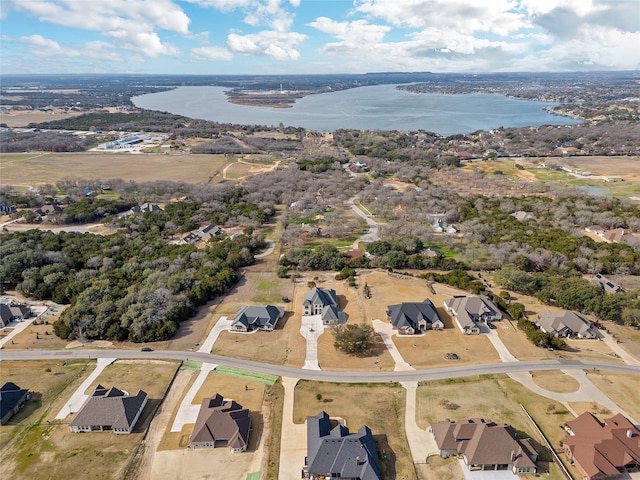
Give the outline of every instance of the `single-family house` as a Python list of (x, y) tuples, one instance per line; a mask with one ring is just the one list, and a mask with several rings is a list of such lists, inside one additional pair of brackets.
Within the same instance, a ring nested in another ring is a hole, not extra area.
[(522, 211), (517, 211), (511, 214), (511, 215), (521, 222), (529, 220), (537, 220), (535, 216), (530, 212)]
[(14, 206), (2, 203), (0, 205), (0, 214), (10, 214), (16, 212), (16, 208)]
[(190, 232), (184, 236), (181, 240), (182, 243), (190, 244), (194, 244), (197, 243), (203, 239), (196, 233), (194, 232)]
[(131, 213), (144, 213), (162, 211), (161, 207), (158, 205), (145, 202), (144, 204), (134, 206), (130, 210)]
[(621, 228), (618, 228), (605, 231), (601, 238), (610, 243), (620, 243), (625, 235), (626, 234), (625, 229)]
[(3, 328), (11, 322), (16, 320), (18, 321), (22, 321), (27, 318), (31, 317), (32, 313), (30, 307), (26, 305), (12, 303), (6, 304), (2, 303), (4, 304), (0, 304), (0, 328)]
[(322, 410), (317, 416), (307, 416), (307, 454), (302, 472), (302, 478), (312, 478), (316, 479), (335, 478), (358, 480), (382, 480), (377, 448), (370, 429), (366, 426), (362, 426), (356, 433), (350, 433), (349, 429), (343, 425), (339, 424), (332, 429), (329, 415)]
[(599, 225), (590, 225), (592, 226), (585, 227), (585, 231), (591, 233), (592, 233), (600, 237), (601, 237), (605, 234), (604, 233), (606, 230), (603, 226)]
[(563, 427), (568, 436), (562, 441), (562, 447), (565, 453), (582, 474), (583, 478), (587, 480), (612, 480), (620, 478), (623, 472), (640, 472), (640, 430), (623, 415), (618, 414), (602, 422), (588, 411), (566, 423)]
[(250, 411), (232, 400), (225, 400), (218, 392), (215, 396), (203, 399), (198, 415), (193, 432), (190, 438), (190, 448), (214, 447), (227, 446), (229, 450), (235, 453), (246, 451), (249, 441), (249, 437), (252, 426), (251, 422)]
[(116, 434), (128, 434), (132, 432), (147, 402), (147, 393), (141, 390), (134, 397), (115, 387), (107, 388), (99, 384), (92, 394), (85, 402), (69, 425), (71, 432), (86, 432), (111, 430)]
[(6, 382), (0, 389), (0, 425), (4, 425), (8, 422), (10, 418), (14, 416), (31, 397), (29, 390), (20, 388), (19, 386), (12, 382)]
[(624, 291), (621, 286), (614, 283), (599, 273), (590, 279), (591, 283), (602, 288), (605, 293), (609, 293), (613, 294), (618, 293), (623, 293)]
[(454, 455), (462, 459), (469, 470), (510, 470), (514, 474), (536, 473), (536, 464), (538, 453), (532, 442), (528, 439), (520, 439), (512, 426), (505, 424), (499, 424), (481, 419), (470, 419), (457, 422), (448, 420), (443, 421), (432, 424), (429, 430), (433, 435), (441, 456), (445, 458)]
[(434, 247), (428, 247), (426, 248), (420, 252), (424, 257), (433, 258), (439, 258), (443, 257), (443, 256), (442, 252), (438, 249)]
[(486, 296), (477, 296), (473, 297), (461, 296), (456, 296), (444, 302), (445, 309), (452, 314), (457, 325), (464, 334), (480, 334), (480, 324), (485, 324), (489, 325), (492, 321), (501, 320), (502, 314), (494, 302)]
[(429, 329), (438, 330), (442, 330), (444, 325), (437, 312), (436, 308), (428, 298), (421, 302), (406, 302), (399, 304), (387, 306), (387, 317), (399, 334), (407, 335), (420, 334)]
[(55, 204), (49, 204), (39, 207), (41, 208), (36, 209), (34, 213), (39, 216), (43, 217), (48, 215), (51, 214), (62, 211), (62, 209), (59, 205)]
[(579, 313), (565, 310), (561, 312), (542, 311), (536, 323), (542, 331), (553, 335), (557, 337), (574, 337), (584, 339), (593, 339), (599, 336), (597, 330), (590, 321), (585, 318)]
[(305, 293), (302, 305), (303, 309), (303, 315), (320, 315), (324, 325), (336, 325), (345, 321), (345, 317), (344, 313), (338, 310), (338, 303), (335, 289), (325, 289), (314, 287), (309, 292)]
[(256, 330), (263, 330), (272, 331), (275, 327), (279, 319), (283, 317), (284, 313), (284, 307), (279, 307), (271, 305), (259, 305), (257, 306), (243, 306), (239, 308), (232, 322), (230, 329), (236, 332), (250, 332)]
[(210, 224), (199, 229), (198, 231), (198, 235), (205, 239), (208, 239), (222, 234), (223, 233), (222, 229), (218, 226), (214, 224)]

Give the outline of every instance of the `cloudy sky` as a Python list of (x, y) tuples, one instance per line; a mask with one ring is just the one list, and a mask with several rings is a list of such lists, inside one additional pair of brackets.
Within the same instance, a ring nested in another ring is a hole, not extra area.
[(389, 71), (473, 72), (516, 71), (640, 70), (640, 0), (0, 0), (0, 65), (2, 73), (110, 72), (223, 74), (358, 73)]

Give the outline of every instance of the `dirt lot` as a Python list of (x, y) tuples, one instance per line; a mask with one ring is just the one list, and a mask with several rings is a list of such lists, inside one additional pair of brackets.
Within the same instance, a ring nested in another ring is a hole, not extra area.
[(222, 180), (221, 170), (227, 162), (223, 155), (157, 154), (139, 154), (91, 152), (87, 153), (36, 153), (25, 159), (23, 154), (4, 154), (0, 156), (0, 170), (3, 183), (12, 184), (33, 185), (52, 183), (65, 178), (78, 179), (95, 179), (106, 180), (116, 178), (141, 182), (145, 181), (168, 180), (195, 183), (208, 183)]
[(26, 127), (31, 123), (38, 123), (55, 121), (85, 114), (88, 112), (82, 111), (64, 112), (60, 111), (51, 113), (39, 111), (23, 110), (17, 110), (9, 114), (4, 114), (0, 115), (0, 123), (6, 123), (8, 127)]
[[(167, 419), (164, 434), (153, 457), (153, 464), (148, 478), (154, 479), (175, 478), (186, 479), (218, 479), (221, 472), (225, 472), (225, 478), (244, 479), (248, 473), (260, 471), (265, 451), (264, 446), (271, 428), (272, 413), (266, 401), (263, 405), (265, 390), (270, 390), (264, 384), (247, 380), (211, 373), (194, 399), (194, 404), (200, 404), (203, 398), (219, 393), (226, 398), (232, 398), (246, 408), (250, 408), (253, 426), (247, 452), (240, 454), (231, 453), (227, 448), (207, 448), (192, 450), (186, 448), (194, 426), (190, 424), (185, 425), (181, 432), (171, 433), (170, 428), (182, 398), (195, 378), (195, 373), (191, 373), (191, 381), (181, 383), (183, 393), (180, 397), (180, 401), (175, 401), (173, 414)], [(183, 370), (179, 375), (184, 376)]]
[(619, 343), (620, 347), (622, 348), (632, 355), (639, 359), (640, 359), (640, 329), (632, 327), (628, 327), (615, 324), (612, 322), (606, 322), (605, 325), (607, 329)]
[[(522, 432), (540, 444), (542, 440), (520, 406), (522, 402), (553, 444), (558, 445), (563, 435), (559, 425), (573, 418), (561, 404), (537, 395), (502, 374), (497, 376), (470, 377), (465, 379), (430, 382), (421, 382), (417, 392), (416, 419), (419, 426), (426, 428), (432, 423), (446, 419), (457, 420), (472, 418), (481, 418), (511, 424), (518, 432)], [(550, 463), (550, 478), (559, 480), (563, 478), (558, 466)], [(539, 466), (545, 471), (549, 466), (544, 460)], [(548, 459), (550, 454), (546, 453), (541, 458)], [(533, 478), (532, 474), (523, 478)]]
[[(35, 378), (30, 382), (34, 390), (39, 390), (38, 381), (43, 382), (43, 398), (50, 399), (47, 405), (43, 404), (40, 417), (34, 419), (35, 411), (30, 417), (34, 422), (25, 427), (12, 443), (9, 451), (13, 453), (3, 458), (3, 473), (19, 478), (51, 479), (75, 477), (83, 478), (88, 470), (92, 472), (92, 478), (118, 478), (126, 467), (133, 452), (140, 440), (154, 407), (158, 403), (177, 367), (177, 362), (120, 362), (108, 367), (98, 379), (101, 384), (115, 384), (131, 393), (141, 388), (149, 393), (150, 398), (141, 419), (136, 427), (136, 432), (130, 435), (114, 435), (109, 432), (99, 432), (88, 434), (75, 434), (68, 431), (68, 421), (55, 421), (55, 416), (85, 375), (89, 373), (93, 364), (88, 362), (69, 362), (65, 365), (52, 364), (45, 367), (46, 362), (3, 362), (3, 372), (11, 363), (21, 363), (30, 368)], [(26, 386), (28, 379), (23, 374), (21, 383)], [(11, 365), (11, 371), (19, 370), (20, 366)], [(52, 392), (59, 393), (53, 398)]]
[(315, 415), (324, 409), (330, 416), (345, 418), (347, 427), (353, 432), (365, 424), (371, 429), (379, 451), (384, 479), (413, 480), (416, 476), (411, 456), (404, 432), (404, 422), (405, 390), (397, 384), (341, 384), (300, 381), (295, 390), (294, 423), (305, 423), (307, 416)]

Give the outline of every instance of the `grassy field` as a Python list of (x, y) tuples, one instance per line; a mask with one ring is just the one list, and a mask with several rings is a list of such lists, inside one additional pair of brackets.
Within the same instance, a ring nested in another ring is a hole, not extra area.
[(640, 402), (638, 402), (638, 392), (640, 392), (640, 375), (629, 375), (610, 372), (603, 370), (595, 372), (590, 371), (588, 378), (593, 383), (604, 393), (637, 422), (640, 421)]
[[(524, 405), (554, 446), (558, 446), (564, 435), (558, 426), (573, 418), (560, 403), (537, 395), (504, 375), (494, 376), (471, 377), (463, 379), (428, 382), (421, 382), (417, 392), (416, 419), (419, 427), (426, 428), (432, 423), (446, 419), (457, 420), (472, 418), (481, 418), (510, 424), (519, 432), (534, 439), (539, 445), (543, 442), (519, 405)], [(550, 455), (548, 451), (541, 455), (541, 468), (550, 472), (549, 478), (559, 480), (563, 478), (557, 465), (548, 462)]]
[[(63, 422), (55, 421), (55, 414), (73, 392), (82, 377), (89, 371), (87, 362), (81, 363), (68, 362), (67, 365), (46, 367), (43, 375), (42, 364), (31, 368), (45, 379), (49, 376), (61, 376), (54, 382), (59, 383), (67, 374), (57, 369), (79, 369), (74, 378), (68, 378), (58, 395), (34, 421), (15, 437), (9, 449), (10, 454), (3, 458), (3, 473), (16, 478), (53, 479), (74, 477), (83, 479), (89, 470), (93, 479), (119, 478), (127, 465), (133, 451), (141, 438), (142, 432), (150, 420), (150, 415), (164, 393), (177, 367), (177, 362), (155, 362), (151, 363), (129, 362), (118, 362), (106, 368), (97, 381), (107, 386), (113, 384), (132, 393), (141, 388), (150, 394), (148, 403), (134, 433), (130, 435), (115, 435), (109, 431), (86, 434), (76, 434), (69, 431), (67, 423), (69, 419)], [(51, 368), (51, 372), (46, 372), (46, 368)], [(3, 361), (3, 370), (7, 367)]]
[(117, 178), (141, 182), (163, 180), (181, 181), (193, 183), (216, 183), (222, 180), (222, 170), (228, 162), (223, 155), (159, 154), (140, 154), (88, 152), (84, 153), (57, 153), (33, 154), (25, 159), (24, 154), (4, 154), (0, 156), (0, 174), (3, 183), (10, 184), (36, 185), (55, 182), (64, 178), (79, 179), (96, 179), (105, 180)]
[[(79, 381), (83, 377), (93, 368), (94, 362), (83, 360), (62, 362), (48, 361), (3, 361), (0, 370), (0, 383), (12, 382), (33, 392), (33, 397), (18, 414), (11, 419), (8, 424), (0, 427), (0, 448), (4, 447), (15, 437), (19, 437), (25, 434), (32, 428), (43, 423), (54, 403), (59, 400), (64, 403), (67, 391), (71, 393)], [(58, 413), (56, 409), (53, 416)]]
[(340, 384), (305, 381), (300, 381), (295, 389), (294, 422), (301, 424), (305, 422), (307, 416), (315, 415), (324, 409), (330, 416), (344, 418), (349, 429), (353, 432), (365, 424), (371, 429), (379, 451), (383, 477), (387, 479), (412, 480), (417, 478), (404, 431), (405, 390), (397, 384)]
[(572, 377), (567, 375), (560, 371), (532, 371), (531, 373), (533, 381), (539, 386), (546, 390), (558, 393), (572, 393), (578, 390), (580, 387), (579, 383)]

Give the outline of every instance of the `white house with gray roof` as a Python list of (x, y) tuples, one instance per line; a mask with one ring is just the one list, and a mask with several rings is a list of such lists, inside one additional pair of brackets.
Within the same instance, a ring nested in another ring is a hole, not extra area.
[(312, 315), (320, 315), (324, 325), (336, 325), (345, 321), (345, 317), (344, 313), (339, 311), (336, 291), (333, 289), (322, 289), (314, 286), (309, 292), (305, 293), (302, 305), (303, 309), (303, 315), (309, 316)]
[(461, 296), (456, 296), (444, 302), (445, 309), (452, 314), (457, 325), (464, 334), (481, 334), (480, 324), (490, 324), (492, 321), (501, 320), (503, 316), (499, 309), (492, 300), (485, 296), (477, 296), (473, 297)]
[(338, 425), (331, 429), (329, 414), (323, 411), (317, 415), (307, 417), (307, 455), (302, 473), (302, 478), (312, 478), (316, 479), (335, 478), (358, 480), (381, 480), (380, 464), (376, 445), (369, 427), (363, 426), (355, 433), (350, 433), (349, 429), (343, 425)]
[(445, 326), (440, 318), (434, 305), (428, 298), (421, 302), (406, 302), (399, 304), (387, 306), (387, 317), (399, 334), (410, 335), (424, 333), (427, 329), (442, 330)]
[(147, 402), (147, 393), (141, 390), (134, 397), (115, 387), (108, 388), (98, 385), (92, 395), (88, 398), (69, 425), (71, 432), (87, 432), (111, 430), (116, 434), (128, 434), (132, 432)]
[(271, 305), (259, 305), (257, 306), (243, 306), (239, 308), (231, 324), (230, 330), (237, 332), (249, 332), (257, 330), (261, 330), (272, 331), (275, 327), (279, 319), (283, 317), (284, 313), (284, 307), (279, 307)]
[(548, 311), (543, 311), (536, 323), (544, 332), (551, 334), (557, 337), (574, 337), (584, 339), (592, 339), (600, 337), (597, 330), (591, 322), (578, 313), (571, 311), (554, 312)]

